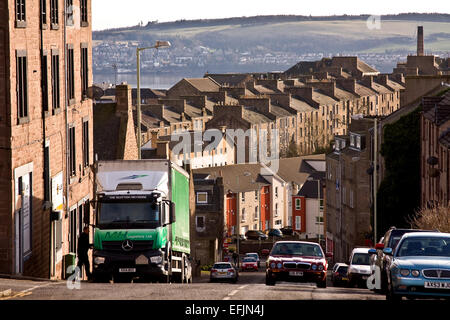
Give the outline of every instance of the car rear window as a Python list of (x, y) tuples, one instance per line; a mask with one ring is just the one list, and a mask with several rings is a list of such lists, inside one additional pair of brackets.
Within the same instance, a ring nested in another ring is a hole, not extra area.
[(348, 267), (346, 266), (340, 266), (337, 271), (340, 273), (346, 273), (348, 269)]
[(250, 258), (245, 258), (244, 257), (243, 262), (256, 262), (256, 259), (252, 258), (248, 257)]
[(231, 264), (226, 263), (223, 263), (219, 264), (214, 264), (213, 268), (216, 269), (227, 269), (232, 268)]

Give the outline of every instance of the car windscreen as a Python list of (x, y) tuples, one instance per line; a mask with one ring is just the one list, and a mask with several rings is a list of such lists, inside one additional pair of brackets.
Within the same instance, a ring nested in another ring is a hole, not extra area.
[(278, 243), (273, 247), (271, 255), (289, 255), (306, 256), (319, 257), (323, 257), (322, 251), (319, 245), (314, 244), (298, 243)]
[(419, 256), (431, 256), (450, 257), (450, 237), (411, 237), (403, 240), (399, 245), (396, 252), (396, 257)]
[(225, 263), (220, 263), (222, 264), (214, 264), (213, 269), (229, 269), (233, 267), (229, 264)]
[(105, 227), (113, 227), (130, 226), (155, 227), (159, 226), (160, 216), (160, 206), (148, 201), (108, 201), (106, 202), (99, 202), (98, 207), (98, 225)]
[(368, 253), (355, 253), (353, 256), (352, 261), (352, 265), (370, 265), (370, 257)]

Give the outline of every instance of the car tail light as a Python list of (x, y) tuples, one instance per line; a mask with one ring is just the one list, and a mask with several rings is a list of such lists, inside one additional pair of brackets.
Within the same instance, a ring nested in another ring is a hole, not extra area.
[(233, 273), (234, 271), (234, 269), (228, 269), (228, 272)]
[(211, 269), (211, 273), (214, 273), (218, 271), (215, 269)]
[(334, 272), (335, 276), (339, 276), (339, 272), (335, 272), (335, 274)]

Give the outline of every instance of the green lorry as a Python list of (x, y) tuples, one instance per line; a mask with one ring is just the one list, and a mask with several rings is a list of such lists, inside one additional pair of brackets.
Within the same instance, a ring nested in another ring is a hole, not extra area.
[(187, 283), (192, 282), (192, 269), (190, 261), (189, 176), (185, 170), (168, 160), (157, 159), (155, 160), (130, 160), (98, 161), (95, 166), (95, 181), (96, 197), (95, 201), (96, 219), (94, 234), (93, 267), (92, 275), (95, 282), (104, 282), (113, 279), (116, 283), (138, 278), (144, 281), (175, 282)]

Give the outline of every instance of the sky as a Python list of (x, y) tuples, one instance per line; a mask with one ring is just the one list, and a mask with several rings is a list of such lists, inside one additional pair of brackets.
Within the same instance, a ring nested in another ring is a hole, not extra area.
[(248, 16), (288, 14), (297, 15), (310, 15), (317, 16), (346, 14), (350, 15), (369, 14), (374, 15), (393, 14), (409, 12), (430, 13), (436, 12), (441, 13), (450, 13), (450, 1), (446, 0), (422, 1), (412, 0), (357, 0), (242, 0), (144, 0), (92, 0), (93, 22), (93, 30), (130, 26), (136, 25), (141, 21), (145, 24), (149, 21), (155, 21), (164, 22), (184, 19), (188, 20), (197, 19), (207, 19)]

